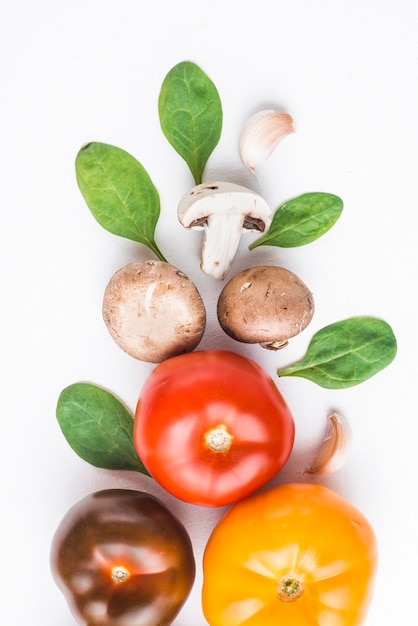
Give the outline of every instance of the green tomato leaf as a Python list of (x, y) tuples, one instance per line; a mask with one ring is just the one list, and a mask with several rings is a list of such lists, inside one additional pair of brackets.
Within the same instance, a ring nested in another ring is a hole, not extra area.
[(76, 383), (64, 389), (59, 396), (56, 411), (56, 416), (63, 434), (72, 449), (85, 461), (96, 467), (115, 470), (133, 470), (149, 475), (137, 454), (133, 442), (133, 417), (116, 397), (109, 392), (92, 384), (84, 383)]
[(397, 349), (397, 341), (391, 328), (384, 320), (365, 316), (351, 318), (326, 326), (315, 334), (312, 338), (306, 354), (301, 360), (294, 364), (278, 371), (279, 376), (298, 376), (308, 379), (322, 387), (332, 389), (339, 389), (351, 387), (361, 383), (371, 377), (390, 364), (395, 357)]
[(133, 156), (118, 147), (98, 142), (91, 142), (81, 148), (76, 158), (76, 178), (78, 186), (90, 211), (101, 226), (108, 231), (119, 236), (144, 244), (153, 251), (160, 260), (166, 260), (155, 242), (154, 235), (160, 212), (160, 199), (157, 191), (145, 169)]
[(222, 127), (222, 110), (220, 98), (216, 87), (206, 74), (196, 64), (186, 61), (178, 64), (171, 69), (164, 80), (160, 92), (158, 104), (160, 123), (163, 133), (171, 145), (186, 162), (197, 184), (201, 184), (203, 171), (210, 155), (219, 141)]
[(278, 246), (285, 248), (302, 246), (312, 242), (324, 234), (333, 226), (340, 216), (343, 209), (343, 201), (337, 196), (332, 194), (319, 192), (313, 192), (302, 195), (284, 203), (276, 211), (269, 229), (264, 235), (248, 246), (250, 250), (262, 245)]

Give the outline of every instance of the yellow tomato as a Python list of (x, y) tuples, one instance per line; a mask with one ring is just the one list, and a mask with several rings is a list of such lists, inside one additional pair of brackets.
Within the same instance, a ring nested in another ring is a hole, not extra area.
[(296, 483), (277, 487), (242, 501), (232, 507), (213, 530), (206, 547), (203, 562), (204, 576), (202, 600), (204, 614), (210, 626), (357, 626), (363, 623), (371, 600), (377, 564), (377, 546), (374, 532), (364, 516), (352, 505), (336, 493), (322, 486)]

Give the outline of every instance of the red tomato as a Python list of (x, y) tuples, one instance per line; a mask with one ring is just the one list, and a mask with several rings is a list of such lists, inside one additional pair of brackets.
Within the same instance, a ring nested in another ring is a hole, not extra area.
[(267, 483), (283, 467), (291, 452), (294, 440), (294, 422), (288, 407), (273, 381), (259, 365), (245, 357), (229, 351), (213, 350), (193, 352), (168, 359), (155, 368), (145, 383), (137, 405), (134, 426), (134, 443), (139, 456), (149, 472), (162, 487), (181, 500), (203, 506), (224, 506), (242, 499)]

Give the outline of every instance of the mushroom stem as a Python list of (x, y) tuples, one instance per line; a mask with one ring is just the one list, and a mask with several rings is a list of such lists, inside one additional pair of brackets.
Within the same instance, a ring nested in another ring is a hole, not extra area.
[(264, 348), (269, 350), (276, 351), (284, 348), (287, 347), (288, 343), (289, 343), (287, 339), (282, 341), (278, 341), (260, 342), (260, 346)]
[(201, 268), (203, 272), (216, 278), (222, 280), (229, 270), (238, 248), (242, 232), (245, 216), (241, 214), (213, 214), (208, 217), (205, 226), (205, 232), (202, 250)]

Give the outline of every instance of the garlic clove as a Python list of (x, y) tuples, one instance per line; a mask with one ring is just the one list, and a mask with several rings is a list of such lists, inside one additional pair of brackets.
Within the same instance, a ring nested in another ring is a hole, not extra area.
[(327, 417), (329, 420), (329, 426), (327, 435), (315, 459), (310, 467), (304, 471), (304, 473), (313, 474), (329, 474), (334, 472), (341, 468), (347, 459), (349, 449), (351, 442), (351, 431), (347, 421), (341, 414), (335, 413)]
[(292, 118), (289, 114), (273, 109), (269, 109), (258, 112), (249, 119), (245, 125), (241, 134), (239, 145), (239, 149), (240, 157), (243, 163), (250, 171), (254, 173), (255, 169), (270, 157), (279, 142), (287, 136), (295, 131)]

